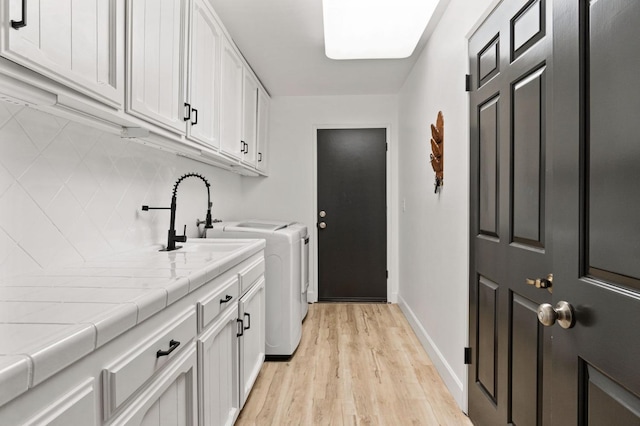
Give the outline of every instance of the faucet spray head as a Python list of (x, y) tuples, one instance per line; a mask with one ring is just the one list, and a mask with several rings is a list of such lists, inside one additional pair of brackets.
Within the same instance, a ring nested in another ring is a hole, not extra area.
[(213, 203), (209, 202), (207, 211), (205, 225), (205, 229), (209, 229), (213, 228), (211, 212), (212, 204)]

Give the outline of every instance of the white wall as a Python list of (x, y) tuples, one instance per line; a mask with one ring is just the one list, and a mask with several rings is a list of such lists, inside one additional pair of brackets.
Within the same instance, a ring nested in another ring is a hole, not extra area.
[(313, 239), (310, 253), (311, 267), (310, 300), (315, 300), (317, 287), (316, 272), (316, 243), (317, 239), (315, 203), (315, 128), (330, 126), (343, 127), (390, 126), (388, 170), (390, 183), (388, 204), (391, 235), (389, 242), (390, 261), (389, 300), (394, 300), (397, 290), (397, 234), (397, 132), (397, 96), (330, 96), (326, 97), (273, 97), (271, 105), (269, 156), (269, 177), (265, 179), (243, 178), (243, 211), (246, 218), (253, 217), (304, 222), (308, 227)]
[[(72, 262), (146, 245), (160, 243), (165, 244), (169, 221), (169, 211), (141, 212), (141, 204), (165, 207), (170, 206), (173, 184), (185, 172), (200, 172), (210, 180), (211, 185), (214, 216), (235, 216), (239, 214), (241, 194), (241, 176), (170, 154), (32, 109), (0, 102), (0, 280), (19, 273), (33, 272), (62, 263)], [(204, 219), (206, 211), (206, 189), (203, 182), (189, 177), (179, 186), (176, 224), (179, 234), (186, 223), (188, 236), (197, 236), (196, 218)]]
[[(467, 345), (468, 313), (468, 293), (469, 125), (468, 96), (464, 89), (464, 76), (468, 71), (467, 34), (494, 0), (452, 0), (399, 94), (399, 203), (407, 208), (401, 211), (399, 221), (399, 250), (400, 276), (399, 303), (459, 405), (466, 411), (466, 369), (463, 363), (463, 348)], [(435, 123), (438, 110), (443, 112), (445, 123), (444, 186), (439, 194), (434, 194), (434, 173), (429, 163), (430, 145), (430, 124)]]

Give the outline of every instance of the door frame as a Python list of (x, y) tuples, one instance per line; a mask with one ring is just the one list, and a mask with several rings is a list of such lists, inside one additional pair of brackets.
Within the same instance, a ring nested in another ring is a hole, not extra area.
[(387, 303), (397, 303), (398, 295), (397, 275), (398, 271), (398, 244), (392, 237), (397, 234), (398, 227), (396, 209), (391, 207), (397, 205), (394, 201), (397, 192), (394, 187), (397, 168), (394, 165), (396, 147), (392, 139), (392, 125), (387, 124), (325, 124), (313, 126), (312, 171), (312, 216), (312, 220), (309, 224), (309, 234), (313, 236), (312, 252), (310, 256), (310, 284), (308, 292), (308, 301), (314, 303), (318, 302), (318, 230), (316, 226), (318, 219), (317, 214), (318, 210), (317, 199), (318, 194), (317, 187), (318, 180), (317, 175), (317, 131), (325, 129), (356, 129), (385, 128), (388, 147), (386, 158), (386, 201), (387, 207), (386, 211), (387, 229), (387, 267), (389, 271), (389, 276), (387, 280)]

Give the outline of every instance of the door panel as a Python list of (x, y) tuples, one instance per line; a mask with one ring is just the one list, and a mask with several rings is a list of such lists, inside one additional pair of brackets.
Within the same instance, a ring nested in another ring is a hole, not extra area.
[(322, 129), (317, 132), (318, 210), (326, 212), (326, 216), (317, 218), (327, 227), (318, 229), (319, 300), (357, 300), (386, 301), (387, 238), (386, 195), (386, 128), (376, 129)]
[(544, 207), (542, 203), (544, 199), (544, 164), (542, 155), (544, 148), (542, 120), (545, 106), (544, 67), (537, 70), (516, 83), (513, 87), (512, 105), (513, 129), (512, 147), (513, 159), (512, 165), (513, 193), (511, 198), (513, 206), (513, 241), (536, 246), (542, 246), (541, 238), (543, 234)]
[(554, 193), (554, 278), (557, 284), (554, 293), (554, 301), (565, 300), (573, 306), (576, 319), (575, 327), (565, 330), (554, 326), (553, 419), (556, 424), (595, 424), (640, 425), (640, 331), (640, 286), (638, 262), (640, 255), (640, 224), (637, 213), (640, 206), (638, 195), (640, 150), (638, 135), (640, 110), (640, 86), (636, 83), (640, 70), (640, 53), (636, 47), (639, 34), (640, 2), (628, 0), (555, 2), (554, 13), (557, 35), (554, 83), (554, 107), (560, 113), (555, 122), (553, 138), (564, 142), (555, 146), (553, 166), (557, 187)]
[(585, 379), (583, 383), (586, 402), (586, 409), (583, 414), (587, 424), (594, 425), (611, 423), (611, 419), (615, 419), (616, 424), (623, 425), (635, 425), (640, 424), (640, 398), (632, 394), (618, 383), (601, 373), (593, 367), (587, 364), (585, 367)]
[(481, 425), (515, 424), (520, 425), (538, 425), (548, 422), (551, 411), (544, 407), (549, 405), (543, 391), (550, 388), (545, 376), (550, 370), (550, 331), (538, 325), (536, 310), (539, 304), (551, 301), (551, 292), (528, 284), (527, 279), (545, 278), (552, 272), (551, 251), (547, 243), (550, 239), (547, 186), (550, 180), (547, 164), (547, 124), (550, 114), (550, 77), (552, 44), (546, 21), (551, 16), (544, 0), (522, 0), (501, 3), (469, 41), (470, 69), (474, 71), (471, 98), (471, 174), (470, 335), (472, 354), (469, 382), (469, 414), (474, 423)]
[(478, 178), (479, 188), (479, 233), (488, 236), (498, 237), (498, 215), (497, 210), (499, 205), (498, 200), (499, 188), (498, 183), (499, 163), (498, 152), (499, 140), (498, 122), (499, 96), (482, 105), (479, 109), (479, 137), (478, 141), (479, 145), (479, 174)]
[(497, 368), (496, 364), (497, 359), (496, 354), (497, 332), (498, 316), (497, 307), (498, 303), (497, 296), (498, 285), (482, 277), (479, 279), (478, 298), (477, 363), (477, 381), (489, 397), (495, 402), (496, 396)]
[(541, 396), (538, 387), (538, 383), (542, 383), (542, 367), (540, 363), (543, 359), (539, 353), (544, 347), (544, 337), (537, 316), (537, 310), (538, 304), (526, 298), (514, 294), (511, 307), (513, 319), (510, 338), (512, 342), (512, 352), (511, 379), (510, 388), (517, 391), (512, 392), (512, 399), (510, 405), (512, 422), (518, 426), (531, 425), (536, 425), (536, 419), (539, 418), (538, 409), (542, 404), (540, 400)]
[(636, 281), (632, 286), (640, 290), (640, 239), (629, 237), (640, 235), (640, 199), (636, 185), (640, 180), (640, 167), (637, 161), (640, 157), (640, 121), (637, 116), (640, 109), (640, 86), (637, 81), (640, 70), (640, 57), (637, 44), (628, 40), (640, 40), (640, 7), (630, 1), (608, 0), (592, 4), (589, 10), (589, 79), (588, 86), (590, 102), (589, 109), (589, 207), (589, 268), (597, 275), (604, 275), (616, 283), (622, 280), (611, 275), (624, 276)]

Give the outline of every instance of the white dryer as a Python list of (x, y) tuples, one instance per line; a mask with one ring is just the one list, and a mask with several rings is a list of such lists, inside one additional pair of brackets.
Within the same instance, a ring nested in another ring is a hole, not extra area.
[(206, 230), (206, 238), (260, 238), (266, 240), (265, 254), (266, 336), (266, 356), (270, 358), (288, 358), (294, 353), (301, 339), (302, 321), (308, 310), (306, 297), (309, 280), (308, 265), (308, 257), (309, 239), (306, 226), (302, 224), (263, 220), (249, 220), (241, 222), (225, 222), (215, 223), (213, 228)]

